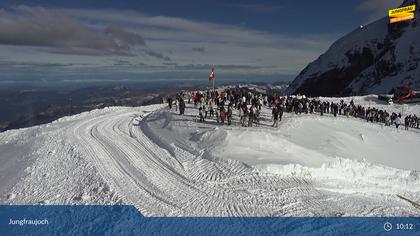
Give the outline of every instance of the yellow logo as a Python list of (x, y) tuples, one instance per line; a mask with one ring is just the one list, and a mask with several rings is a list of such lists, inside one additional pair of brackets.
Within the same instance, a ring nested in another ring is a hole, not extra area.
[(390, 18), (390, 23), (395, 23), (403, 21), (410, 20), (415, 18), (414, 13), (409, 13), (403, 16), (398, 17), (394, 17)]
[(412, 6), (408, 6), (400, 8), (389, 10), (389, 17), (399, 17), (408, 13), (411, 13), (415, 11), (416, 9), (416, 5), (410, 5)]
[(414, 13), (416, 9), (416, 5), (412, 5), (408, 6), (395, 9), (389, 10), (389, 13), (390, 23), (394, 23), (403, 21), (410, 20), (415, 18), (415, 13)]

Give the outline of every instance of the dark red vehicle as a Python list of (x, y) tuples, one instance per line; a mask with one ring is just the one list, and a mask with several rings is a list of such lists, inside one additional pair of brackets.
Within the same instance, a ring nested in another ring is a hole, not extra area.
[(403, 85), (405, 86), (395, 88), (394, 91), (393, 102), (400, 103), (420, 103), (420, 92), (416, 92), (411, 89), (408, 85)]

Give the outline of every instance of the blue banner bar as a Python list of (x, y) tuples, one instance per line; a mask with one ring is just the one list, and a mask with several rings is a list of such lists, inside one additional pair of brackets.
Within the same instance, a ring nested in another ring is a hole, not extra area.
[(144, 217), (134, 206), (115, 206), (0, 206), (0, 235), (420, 235), (420, 217), (333, 217)]

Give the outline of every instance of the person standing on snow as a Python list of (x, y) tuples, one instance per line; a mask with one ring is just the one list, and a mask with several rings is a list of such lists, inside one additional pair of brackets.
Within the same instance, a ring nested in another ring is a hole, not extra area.
[(298, 110), (297, 113), (298, 114), (300, 115), (301, 113), (302, 115), (303, 107), (302, 101), (299, 101), (297, 105)]
[(179, 106), (180, 115), (184, 115), (186, 105), (185, 104), (184, 100), (182, 99), (180, 99)]
[(224, 124), (226, 116), (226, 112), (224, 107), (222, 107), (224, 106), (220, 107), (220, 115), (222, 126)]
[(278, 107), (278, 114), (279, 112), (278, 117), (279, 119), (277, 120), (282, 121), (282, 119), (284, 111), (284, 106), (282, 105)]
[(410, 116), (406, 116), (404, 120), (405, 130), (408, 130), (410, 125), (411, 119), (411, 114)]
[(205, 100), (204, 95), (200, 94), (200, 98), (199, 103), (200, 101), (200, 107), (201, 107), (205, 104)]
[(207, 119), (208, 111), (208, 107), (207, 109), (206, 105), (203, 105), (204, 118)]
[(229, 104), (227, 112), (227, 117), (228, 125), (231, 125), (232, 119), (232, 113), (233, 113), (232, 109), (232, 105), (230, 104)]
[(248, 111), (246, 103), (244, 103), (242, 107), (243, 111), (243, 121), (242, 126), (245, 127), (246, 127), (247, 120), (248, 116)]
[(203, 114), (203, 110), (201, 106), (199, 109), (199, 112), (200, 122), (205, 122), (205, 120)]
[(260, 126), (260, 109), (256, 108), (258, 109), (255, 109), (254, 120), (257, 127)]
[(214, 104), (213, 106), (214, 102), (213, 104), (213, 99), (210, 99), (209, 104), (209, 114), (210, 118), (213, 118), (214, 112), (214, 107), (213, 109)]
[(240, 124), (243, 124), (244, 114), (243, 109), (241, 105), (239, 105), (239, 109), (237, 110), (239, 110), (238, 114), (240, 119)]
[(397, 129), (399, 128), (399, 127), (403, 122), (401, 116), (401, 114), (397, 116), (394, 121), (395, 124)]
[(418, 115), (417, 117), (416, 128), (419, 129), (420, 127), (420, 118)]
[(274, 106), (272, 110), (273, 122), (272, 128), (273, 127), (277, 128), (278, 127), (279, 115), (279, 108), (278, 106)]
[(254, 121), (255, 107), (252, 105), (249, 112), (248, 123), (248, 127), (252, 127), (253, 121)]
[(178, 110), (179, 102), (179, 98), (176, 98), (175, 101), (175, 112), (179, 111)]
[(389, 114), (386, 114), (385, 117), (385, 126), (390, 126), (391, 124), (391, 122)]
[(168, 97), (167, 100), (169, 110), (173, 109), (172, 108), (172, 105), (173, 101), (171, 97)]
[(339, 110), (338, 105), (332, 102), (331, 105), (331, 107), (334, 117), (337, 117), (338, 111)]
[(217, 122), (218, 124), (220, 121), (220, 114), (219, 109), (217, 106), (215, 109), (215, 114)]

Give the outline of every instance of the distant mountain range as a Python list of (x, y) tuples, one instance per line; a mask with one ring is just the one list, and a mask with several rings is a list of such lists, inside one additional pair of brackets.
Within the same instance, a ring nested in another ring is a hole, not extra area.
[(160, 94), (155, 91), (149, 91), (137, 88), (131, 88), (123, 86), (116, 86), (112, 87), (94, 87), (79, 89), (72, 91), (65, 92), (51, 91), (0, 91), (0, 132), (5, 130), (14, 129), (32, 126), (50, 122), (61, 117), (80, 113), (86, 111), (111, 106), (139, 106), (161, 102)]
[(389, 93), (393, 88), (407, 84), (416, 90), (420, 90), (420, 27), (419, 23), (420, 9), (417, 0), (405, 0), (401, 6), (407, 6), (413, 4), (417, 4), (416, 15), (417, 19), (399, 23), (389, 24), (388, 16), (369, 24), (358, 28), (337, 41), (322, 55), (306, 67), (293, 81), (286, 92), (288, 94), (304, 94), (308, 96), (341, 96)]

